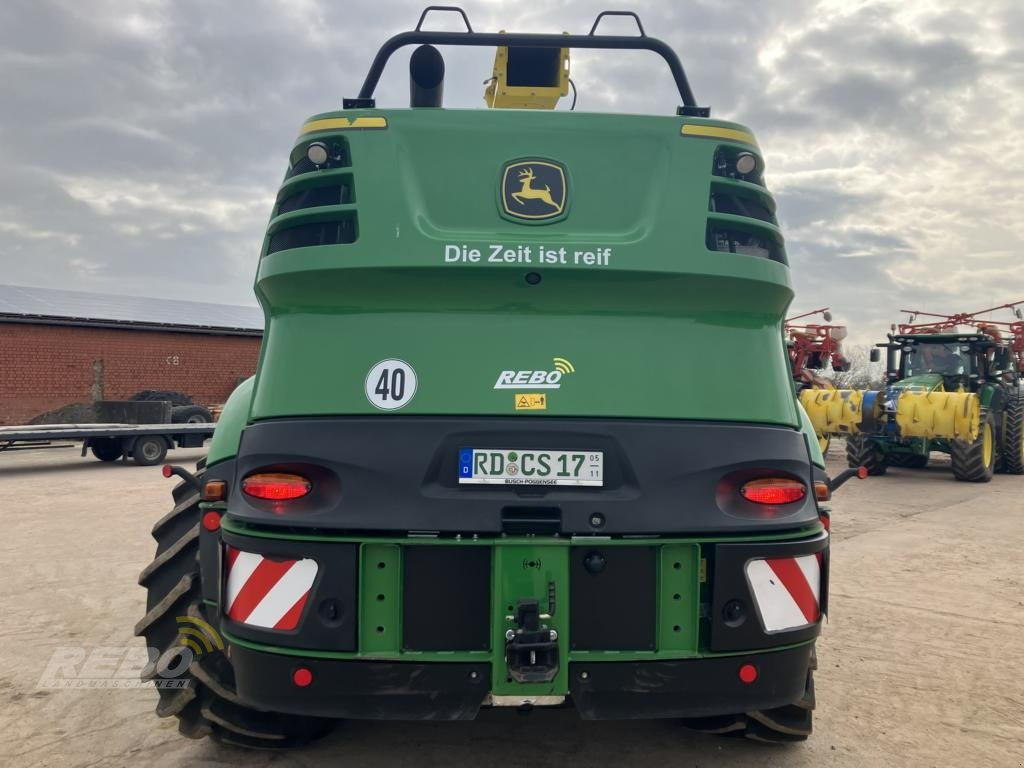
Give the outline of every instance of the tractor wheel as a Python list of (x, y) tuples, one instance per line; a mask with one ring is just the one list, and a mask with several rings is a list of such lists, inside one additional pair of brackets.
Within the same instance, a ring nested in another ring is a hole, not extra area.
[(117, 438), (97, 438), (90, 441), (90, 449), (94, 457), (104, 462), (113, 462), (118, 460), (123, 454), (123, 448), (122, 441)]
[(886, 459), (889, 466), (905, 468), (918, 469), (926, 468), (930, 459), (927, 455), (900, 453), (892, 453), (887, 455)]
[[(179, 732), (190, 738), (212, 737), (218, 740), (246, 747), (283, 748), (298, 746), (326, 733), (332, 721), (265, 712), (247, 707), (240, 703), (235, 692), (233, 670), (216, 629), (217, 619), (211, 616), (203, 603), (198, 558), (200, 520), (199, 493), (182, 482), (173, 491), (175, 505), (169, 514), (156, 523), (151, 533), (157, 542), (156, 558), (140, 573), (139, 583), (147, 589), (147, 612), (135, 627), (135, 635), (145, 637), (152, 661), (143, 670), (143, 679), (156, 681), (159, 698), (155, 712), (161, 717), (178, 717)], [(203, 633), (205, 641), (200, 645), (192, 639), (198, 631)]]
[(952, 440), (950, 444), (953, 474), (957, 480), (972, 482), (989, 482), (993, 476), (995, 464), (996, 448), (994, 421), (990, 413), (983, 416), (978, 437), (971, 444), (961, 440)]
[(1020, 475), (1024, 473), (1024, 398), (1018, 397), (1007, 404), (1004, 414), (1004, 428), (1001, 461), (1001, 468), (1004, 473)]
[(741, 714), (712, 717), (683, 719), (683, 723), (686, 727), (706, 733), (732, 737), (740, 737), (768, 743), (787, 743), (805, 741), (811, 734), (813, 727), (813, 711), (815, 704), (813, 669), (807, 671), (807, 681), (804, 695), (800, 700), (792, 704), (769, 710), (756, 710)]
[(176, 406), (172, 408), (171, 415), (171, 419), (172, 423), (213, 423), (213, 418), (212, 414), (206, 407), (190, 405), (192, 406)]
[(884, 452), (873, 442), (863, 435), (849, 435), (846, 439), (846, 449), (848, 466), (852, 468), (863, 466), (867, 468), (869, 475), (876, 476), (884, 475), (887, 468), (887, 458)]
[(166, 456), (168, 448), (166, 440), (158, 435), (148, 435), (137, 439), (131, 453), (134, 462), (141, 466), (151, 466), (162, 462)]

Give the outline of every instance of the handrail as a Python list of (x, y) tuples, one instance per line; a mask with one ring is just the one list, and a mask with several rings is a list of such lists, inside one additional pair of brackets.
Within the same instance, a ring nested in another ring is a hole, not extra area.
[(446, 11), (460, 13), (469, 33), (473, 32), (471, 25), (465, 12), (461, 7), (455, 6), (430, 5), (424, 9), (415, 28), (415, 31), (420, 31), (423, 23), (428, 13), (432, 11)]
[(632, 11), (602, 11), (597, 16), (590, 30), (589, 35), (593, 36), (602, 18), (609, 16), (623, 16), (632, 17), (636, 23), (641, 37), (646, 37), (646, 34), (638, 14)]
[[(646, 35), (638, 17), (632, 12), (606, 11), (599, 14), (589, 35), (516, 33), (474, 33), (463, 10), (455, 6), (429, 6), (422, 14), (415, 30), (398, 34), (387, 40), (376, 54), (356, 99), (344, 99), (345, 108), (372, 107), (374, 93), (388, 61), (393, 53), (405, 46), (427, 44), (436, 45), (495, 47), (508, 46), (632, 50), (646, 50), (659, 54), (668, 65), (683, 103), (683, 111), (687, 114), (706, 114), (706, 110), (698, 106), (680, 60), (672, 48), (663, 41)], [(432, 10), (442, 10), (458, 12), (462, 15), (469, 32), (457, 32), (424, 31), (420, 28), (427, 13)], [(602, 17), (608, 15), (628, 15), (637, 20), (640, 36), (600, 35), (593, 34)]]

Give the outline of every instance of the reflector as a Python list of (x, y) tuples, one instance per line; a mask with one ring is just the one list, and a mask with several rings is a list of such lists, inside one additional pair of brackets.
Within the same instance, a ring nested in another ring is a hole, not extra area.
[(222, 501), (226, 499), (227, 495), (227, 486), (225, 481), (219, 480), (208, 480), (204, 485), (202, 495), (202, 500), (207, 502)]
[(758, 676), (758, 669), (752, 664), (745, 664), (740, 667), (738, 674), (739, 678), (744, 684), (749, 684), (755, 682)]
[(313, 676), (310, 669), (303, 667), (298, 667), (292, 674), (293, 683), (298, 687), (307, 687), (313, 682)]

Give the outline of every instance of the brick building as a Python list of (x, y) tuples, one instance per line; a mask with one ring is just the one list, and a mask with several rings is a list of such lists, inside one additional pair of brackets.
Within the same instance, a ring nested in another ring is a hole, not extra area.
[(205, 303), (0, 285), (0, 425), (22, 424), (43, 413), (77, 403), (128, 398), (145, 389), (179, 391), (191, 396), (197, 404), (209, 405), (223, 402), (239, 381), (255, 372), (263, 327), (262, 311), (257, 307), (229, 306)]

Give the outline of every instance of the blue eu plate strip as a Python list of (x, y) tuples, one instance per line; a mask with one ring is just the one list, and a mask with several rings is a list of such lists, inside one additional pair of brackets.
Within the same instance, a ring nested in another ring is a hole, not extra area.
[(459, 477), (467, 478), (472, 476), (472, 470), (473, 450), (465, 448), (459, 450)]

